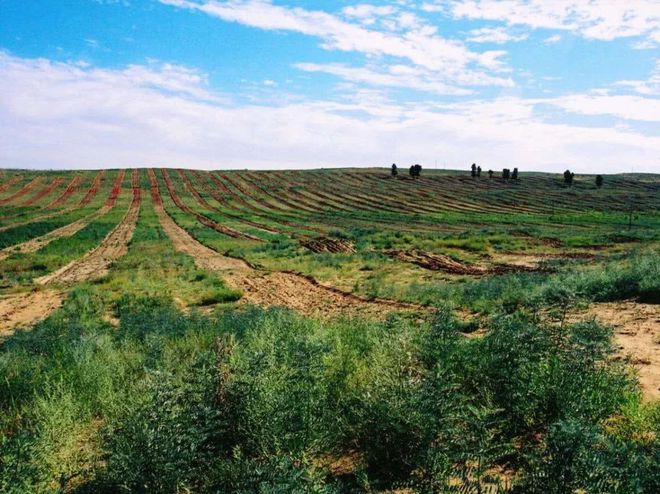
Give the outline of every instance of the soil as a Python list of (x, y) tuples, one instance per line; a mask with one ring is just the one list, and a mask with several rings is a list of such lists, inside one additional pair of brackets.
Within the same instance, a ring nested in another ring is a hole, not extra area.
[(301, 245), (315, 253), (354, 253), (355, 249), (352, 243), (346, 240), (330, 238), (331, 237), (318, 237), (314, 238), (308, 237), (304, 237), (299, 240)]
[(0, 261), (5, 259), (14, 253), (19, 252), (24, 253), (35, 252), (41, 249), (53, 241), (63, 237), (70, 237), (85, 227), (91, 222), (104, 215), (112, 208), (107, 206), (104, 206), (97, 211), (83, 218), (41, 236), (22, 243), (8, 247), (0, 251)]
[(638, 371), (641, 388), (646, 399), (653, 400), (660, 399), (660, 305), (639, 303), (632, 301), (605, 303), (594, 303), (587, 310), (575, 315), (574, 318), (594, 317), (600, 322), (613, 326), (615, 330), (615, 344), (617, 348), (619, 358), (624, 358), (634, 365)]
[(259, 242), (263, 242), (263, 240), (257, 237), (220, 224), (201, 214), (196, 212), (181, 200), (174, 187), (166, 169), (160, 169), (170, 196), (177, 207), (183, 211), (195, 217), (198, 222), (218, 232), (234, 238), (240, 238)]
[(64, 182), (64, 178), (60, 177), (55, 179), (48, 185), (43, 189), (23, 203), (22, 206), (30, 206), (34, 204), (42, 199), (48, 195), (63, 182)]
[(73, 194), (77, 191), (82, 181), (82, 177), (78, 176), (75, 176), (68, 185), (64, 192), (45, 207), (45, 209), (51, 209), (65, 203), (69, 198)]
[(126, 170), (121, 169), (119, 172), (113, 183), (112, 188), (110, 194), (105, 203), (106, 207), (107, 206), (113, 207), (116, 203), (117, 199), (121, 193), (121, 189), (123, 181), (125, 176)]
[(298, 274), (286, 272), (268, 272), (255, 269), (243, 260), (227, 257), (201, 244), (175, 223), (160, 204), (155, 203), (155, 208), (163, 228), (172, 241), (175, 249), (193, 257), (197, 266), (201, 269), (220, 273), (229, 286), (243, 292), (242, 302), (263, 306), (284, 306), (295, 310), (305, 315), (326, 316), (341, 314), (359, 314), (377, 317), (381, 317), (392, 310), (406, 308), (406, 304), (380, 300), (368, 301), (354, 295), (325, 286)]
[(0, 192), (3, 192), (21, 180), (21, 176), (15, 176), (8, 180), (8, 181), (1, 184), (0, 185)]
[(43, 181), (43, 177), (37, 177), (27, 184), (22, 188), (10, 196), (6, 198), (0, 200), (0, 204), (5, 205), (3, 204), (8, 204), (17, 199), (23, 196), (28, 193), (36, 187)]
[(13, 294), (0, 299), (0, 339), (12, 334), (14, 328), (24, 325), (32, 324), (46, 317), (52, 312), (61, 306), (63, 298), (62, 292), (56, 290), (49, 289), (45, 290), (36, 290), (28, 294), (23, 293), (19, 294)]
[(457, 261), (445, 255), (428, 252), (417, 249), (412, 249), (408, 250), (395, 250), (387, 251), (386, 254), (400, 261), (412, 263), (429, 270), (438, 271), (443, 271), (450, 274), (465, 275), (483, 275), (488, 274), (488, 270), (483, 267), (465, 264)]
[(79, 206), (84, 206), (88, 204), (94, 198), (101, 186), (101, 184), (105, 174), (105, 170), (100, 170), (96, 175), (94, 179), (90, 188), (84, 197), (80, 202)]
[(81, 258), (73, 261), (55, 272), (37, 279), (36, 282), (43, 285), (58, 283), (70, 284), (98, 278), (106, 275), (112, 262), (126, 254), (128, 250), (128, 244), (132, 237), (138, 219), (140, 207), (140, 188), (133, 188), (133, 199), (127, 213), (122, 220), (105, 238), (101, 244)]

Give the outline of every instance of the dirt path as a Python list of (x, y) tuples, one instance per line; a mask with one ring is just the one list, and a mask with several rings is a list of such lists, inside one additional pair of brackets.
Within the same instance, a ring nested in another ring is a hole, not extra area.
[(128, 211), (122, 220), (105, 238), (100, 245), (81, 258), (74, 261), (52, 273), (36, 280), (37, 283), (44, 285), (59, 283), (69, 284), (91, 280), (106, 275), (112, 262), (126, 254), (128, 250), (128, 244), (132, 237), (138, 219), (140, 207), (140, 188), (133, 188), (133, 198)]
[[(222, 277), (230, 286), (243, 292), (242, 302), (265, 306), (285, 306), (296, 310), (305, 315), (314, 315), (361, 314), (380, 317), (391, 311), (412, 308), (405, 304), (389, 301), (368, 301), (332, 288), (323, 286), (312, 280), (296, 274), (283, 272), (267, 272), (254, 269), (244, 261), (224, 256), (200, 243), (191, 236), (168, 215), (159, 201), (154, 201), (154, 206), (162, 226), (173, 243), (176, 250), (193, 257), (199, 269), (220, 273)], [(157, 195), (157, 186), (152, 177), (152, 194)]]
[(630, 361), (639, 372), (639, 379), (645, 398), (655, 400), (660, 398), (660, 305), (637, 303), (633, 301), (622, 301), (624, 302), (600, 303), (594, 303), (587, 310), (576, 315), (581, 318), (593, 316), (600, 322), (613, 326), (615, 330), (615, 344), (620, 355)]
[(196, 218), (198, 222), (218, 232), (233, 238), (239, 238), (259, 242), (263, 242), (264, 240), (258, 237), (234, 229), (220, 224), (204, 215), (200, 214), (195, 211), (182, 201), (174, 187), (168, 172), (166, 169), (162, 168), (161, 171), (162, 175), (170, 196), (177, 207), (188, 214), (189, 214)]
[(70, 182), (64, 191), (56, 198), (52, 202), (45, 206), (45, 209), (51, 209), (59, 206), (65, 203), (73, 193), (75, 193), (78, 189), (83, 180), (81, 176), (75, 176)]
[(80, 202), (78, 206), (84, 206), (90, 203), (97, 193), (100, 188), (102, 184), (103, 179), (105, 175), (105, 170), (101, 170), (95, 176), (89, 189), (86, 194)]
[(58, 178), (53, 179), (49, 184), (22, 203), (20, 206), (31, 206), (40, 201), (47, 196), (64, 182), (65, 179), (61, 177), (56, 177)]
[(0, 299), (0, 339), (12, 334), (12, 329), (18, 326), (33, 324), (39, 320), (44, 318), (49, 314), (61, 306), (63, 300), (63, 296), (62, 292), (56, 290), (49, 289), (45, 290), (37, 290), (27, 294), (24, 293), (11, 295)]
[[(81, 258), (70, 263), (59, 270), (36, 280), (37, 284), (46, 285), (57, 283), (73, 283), (85, 281), (104, 276), (112, 262), (126, 253), (138, 219), (140, 207), (140, 189), (137, 185), (137, 171), (133, 170), (133, 199), (127, 213), (122, 220), (105, 238), (100, 245)], [(11, 295), (0, 299), (0, 339), (10, 335), (16, 327), (31, 325), (47, 316), (61, 306), (66, 292), (56, 289), (46, 288), (32, 292)], [(121, 191), (113, 189), (110, 200), (90, 217), (85, 218), (47, 234), (48, 237), (59, 232), (59, 236), (70, 235), (72, 230), (78, 230), (86, 226), (80, 222), (87, 222), (109, 211), (113, 207)], [(43, 242), (43, 237), (32, 241), (38, 243)], [(29, 248), (41, 248), (44, 245), (33, 245)], [(48, 242), (55, 239), (50, 237)]]
[[(33, 216), (29, 219), (19, 222), (2, 226), (0, 228), (0, 232), (32, 223), (45, 220), (71, 212), (76, 207), (72, 205), (60, 210), (37, 216)], [(98, 191), (103, 177), (106, 171), (100, 171), (97, 175), (85, 196), (78, 206), (79, 207), (85, 206), (94, 198)]]
[(112, 207), (104, 206), (92, 214), (59, 228), (41, 236), (22, 243), (8, 247), (0, 251), (0, 261), (4, 260), (12, 254), (17, 252), (26, 253), (35, 252), (43, 248), (53, 241), (63, 237), (69, 237), (75, 234), (93, 221), (110, 211)]
[(3, 192), (11, 187), (21, 180), (22, 176), (15, 176), (11, 178), (6, 182), (0, 184), (0, 192)]
[(5, 199), (0, 199), (0, 205), (8, 204), (21, 197), (28, 193), (36, 187), (43, 181), (43, 177), (40, 176), (35, 178), (23, 187), (8, 197), (4, 198)]

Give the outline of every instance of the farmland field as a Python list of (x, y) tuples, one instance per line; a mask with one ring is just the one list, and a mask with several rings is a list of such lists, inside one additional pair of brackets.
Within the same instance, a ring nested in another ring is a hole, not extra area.
[(70, 172), (0, 171), (0, 492), (660, 492), (660, 174), (606, 175), (598, 188), (594, 176), (577, 176), (570, 187), (556, 174), (522, 173), (517, 180), (470, 176), (470, 172), (425, 170), (417, 179), (376, 168), (297, 171), (203, 171), (157, 168)]

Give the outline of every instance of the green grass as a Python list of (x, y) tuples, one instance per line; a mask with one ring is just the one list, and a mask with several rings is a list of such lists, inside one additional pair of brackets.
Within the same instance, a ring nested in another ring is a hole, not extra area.
[[(547, 174), (522, 174), (518, 184), (462, 185), (454, 171), (426, 174), (473, 204), (518, 201), (541, 211), (494, 213), (485, 206), (471, 212), (449, 211), (433, 213), (350, 211), (246, 213), (246, 217), (275, 226), (280, 219), (323, 228), (330, 236), (352, 242), (356, 253), (311, 253), (289, 236), (295, 227), (283, 228), (285, 235), (264, 235), (261, 243), (220, 235), (174, 205), (157, 171), (163, 204), (173, 220), (204, 245), (269, 269), (298, 271), (360, 295), (408, 301), (437, 308), (437, 314), (401, 313), (380, 321), (345, 318), (305, 318), (285, 309), (264, 309), (237, 304), (243, 297), (217, 274), (199, 270), (191, 257), (177, 252), (160, 225), (148, 192), (150, 180), (141, 172), (142, 202), (138, 222), (126, 255), (116, 260), (104, 278), (69, 288), (63, 306), (46, 319), (5, 339), (0, 348), (0, 492), (302, 493), (387, 492), (397, 489), (424, 492), (483, 492), (497, 484), (499, 493), (633, 492), (652, 493), (660, 491), (660, 404), (644, 401), (634, 369), (614, 356), (613, 329), (590, 320), (558, 325), (551, 317), (588, 303), (629, 299), (657, 304), (660, 298), (660, 218), (657, 214), (657, 177), (606, 177), (604, 189), (595, 191), (589, 177), (579, 178), (570, 190)], [(130, 172), (116, 208), (69, 238), (57, 240), (38, 252), (14, 255), (0, 263), (1, 294), (28, 289), (36, 278), (91, 250), (124, 215), (129, 204)], [(463, 263), (489, 265), (505, 254), (593, 254), (594, 258), (548, 259), (542, 271), (460, 277), (399, 261), (386, 254), (391, 249), (417, 249), (447, 255)], [(26, 229), (6, 230), (0, 237), (9, 246), (76, 219), (78, 212)], [(256, 233), (221, 213), (205, 212), (184, 189), (176, 172), (169, 172), (179, 193), (191, 208), (235, 229)], [(318, 190), (339, 171), (287, 172), (297, 187)], [(366, 183), (346, 191), (368, 196), (368, 185), (407, 201), (423, 200), (404, 191), (411, 183)], [(629, 187), (644, 190), (630, 230), (625, 205)], [(113, 174), (88, 210), (94, 211), (107, 197)], [(453, 308), (471, 311), (475, 316), (460, 320)], [(345, 466), (341, 473), (330, 465), (337, 461)], [(509, 471), (506, 481), (497, 472)]]

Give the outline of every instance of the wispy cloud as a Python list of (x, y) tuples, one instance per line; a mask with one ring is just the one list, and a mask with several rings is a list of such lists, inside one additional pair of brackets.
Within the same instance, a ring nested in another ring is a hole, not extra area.
[(491, 43), (502, 44), (510, 42), (518, 42), (527, 39), (528, 35), (526, 33), (514, 34), (503, 27), (486, 27), (472, 30), (468, 34), (467, 41), (478, 43)]
[(654, 69), (647, 80), (624, 80), (616, 82), (615, 86), (631, 88), (635, 92), (643, 95), (656, 96), (660, 96), (660, 59), (657, 58)]
[[(462, 41), (444, 38), (438, 34), (437, 28), (410, 12), (397, 12), (395, 17), (390, 15), (394, 10), (364, 5), (360, 5), (344, 9), (342, 17), (322, 11), (315, 11), (294, 7), (286, 7), (263, 0), (238, 0), (226, 2), (179, 0), (159, 0), (163, 3), (186, 9), (200, 11), (228, 22), (235, 22), (263, 30), (277, 30), (297, 32), (320, 39), (322, 49), (358, 53), (373, 57), (387, 57), (399, 60), (395, 64), (407, 63), (426, 70), (441, 73), (446, 83), (468, 80), (476, 81), (480, 80), (502, 86), (502, 79), (480, 77), (484, 71), (499, 71), (507, 68), (502, 59), (507, 53), (499, 50), (480, 52), (470, 50)], [(378, 28), (365, 25), (375, 23), (379, 17)], [(391, 16), (386, 19), (379, 19), (383, 16)], [(365, 24), (364, 19), (371, 19)]]
[(587, 39), (608, 40), (624, 37), (648, 37), (656, 40), (660, 32), (660, 11), (657, 0), (509, 0), (505, 1), (495, 0), (440, 0), (429, 4), (443, 7), (442, 11), (449, 12), (457, 18), (479, 19), (504, 22), (510, 25), (524, 25), (534, 28), (544, 28), (570, 31)]

